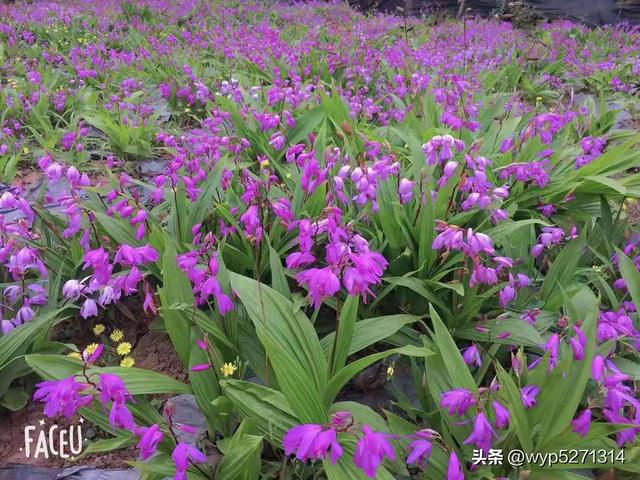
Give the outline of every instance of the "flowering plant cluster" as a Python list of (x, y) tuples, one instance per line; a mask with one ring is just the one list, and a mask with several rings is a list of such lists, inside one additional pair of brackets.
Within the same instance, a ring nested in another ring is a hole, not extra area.
[[(640, 28), (624, 25), (595, 30), (571, 21), (553, 21), (527, 33), (502, 20), (473, 18), (428, 24), (417, 18), (360, 14), (342, 2), (182, 1), (175, 0), (18, 2), (0, 7), (0, 263), (3, 277), (0, 306), (0, 409), (20, 410), (30, 401), (42, 402), (48, 417), (81, 415), (105, 433), (90, 444), (94, 452), (138, 446), (133, 465), (148, 479), (414, 479), (597, 478), (609, 472), (625, 480), (639, 476), (640, 282), (638, 91)], [(544, 454), (567, 448), (616, 450), (620, 455), (583, 465), (481, 463), (475, 453), (499, 450)], [(180, 372), (139, 368), (138, 341), (150, 332), (166, 342), (166, 361), (177, 357)], [(202, 425), (185, 425), (171, 395), (190, 394), (205, 419)]]

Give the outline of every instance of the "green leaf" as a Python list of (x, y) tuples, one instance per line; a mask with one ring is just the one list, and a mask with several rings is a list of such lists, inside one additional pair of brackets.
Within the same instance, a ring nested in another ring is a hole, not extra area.
[(531, 433), (527, 413), (522, 402), (519, 390), (511, 377), (498, 362), (496, 365), (498, 379), (501, 387), (500, 389), (507, 403), (510, 414), (510, 429), (514, 430), (522, 448), (526, 452), (533, 452)]
[(430, 304), (429, 308), (434, 330), (434, 341), (438, 347), (448, 374), (454, 385), (459, 388), (465, 388), (473, 392), (477, 392), (477, 387), (473, 378), (455, 342), (434, 308)]
[(38, 315), (30, 321), (16, 328), (6, 335), (0, 337), (0, 367), (5, 365), (14, 359), (20, 352), (25, 353), (29, 346), (40, 332), (47, 329), (64, 318), (59, 316), (63, 310), (58, 309), (42, 315)]
[(231, 401), (238, 412), (245, 418), (250, 419), (262, 435), (266, 436), (272, 444), (280, 446), (285, 433), (294, 426), (300, 423), (284, 395), (280, 392), (271, 388), (242, 380), (222, 380), (220, 384), (226, 397)]
[(207, 175), (202, 191), (195, 202), (189, 205), (188, 212), (188, 217), (186, 221), (186, 225), (188, 229), (197, 224), (202, 223), (205, 219), (214, 202), (215, 197), (221, 190), (221, 180), (222, 174), (226, 165), (226, 157), (221, 157)]
[[(183, 393), (191, 393), (189, 386), (164, 374), (149, 370), (131, 367), (97, 367), (93, 366), (88, 369), (88, 374), (110, 373), (119, 376), (123, 381), (132, 395), (144, 394)], [(61, 379), (81, 373), (83, 368), (82, 361), (63, 355), (52, 355), (32, 354), (25, 357), (27, 364), (44, 379)]]
[(509, 238), (522, 228), (534, 225), (550, 226), (551, 224), (538, 219), (529, 219), (525, 220), (504, 222), (486, 231), (485, 233), (490, 236), (495, 245), (501, 245), (504, 243), (509, 243)]
[(191, 336), (191, 348), (189, 364), (189, 380), (198, 406), (205, 416), (209, 429), (210, 435), (215, 435), (215, 430), (222, 430), (221, 421), (215, 408), (211, 402), (220, 396), (221, 392), (215, 370), (211, 368), (201, 371), (192, 371), (191, 369), (194, 365), (210, 363), (206, 353), (196, 345), (195, 340), (202, 337), (200, 329), (196, 327), (192, 327)]
[(349, 352), (355, 327), (359, 303), (359, 296), (355, 296), (349, 295), (340, 312), (339, 320), (337, 330), (334, 335), (334, 340), (331, 353), (329, 359), (331, 363), (329, 375), (341, 369), (345, 365)]
[(90, 443), (83, 451), (80, 457), (81, 458), (91, 453), (98, 453), (109, 452), (123, 448), (130, 447), (137, 443), (137, 438), (132, 435), (118, 435), (112, 438), (103, 439)]
[(620, 250), (616, 247), (616, 252), (618, 259), (618, 264), (623, 278), (626, 284), (629, 293), (635, 305), (640, 305), (640, 273), (632, 260)]
[(418, 261), (416, 267), (425, 267), (423, 271), (423, 278), (427, 271), (432, 265), (436, 257), (436, 252), (432, 247), (433, 242), (435, 235), (435, 220), (434, 205), (430, 198), (425, 203), (420, 205), (420, 212), (417, 224), (418, 230)]
[(243, 424), (236, 432), (226, 447), (225, 455), (220, 462), (216, 473), (216, 477), (221, 479), (236, 480), (254, 480), (260, 478), (261, 461), (261, 457), (263, 445), (263, 437), (255, 435), (247, 434), (243, 433)]
[[(517, 316), (513, 315), (505, 318), (500, 318), (493, 320), (489, 320), (481, 325), (489, 331), (478, 331), (472, 326), (463, 327), (455, 330), (455, 337), (476, 341), (498, 343), (509, 345), (515, 344), (535, 347), (539, 347), (544, 344), (544, 340), (538, 331), (534, 327)], [(510, 332), (509, 336), (505, 338), (498, 338), (498, 335), (505, 332)]]
[[(190, 335), (191, 319), (195, 309), (193, 292), (189, 281), (177, 265), (177, 253), (171, 242), (167, 240), (162, 260), (162, 270), (163, 286), (158, 292), (161, 303), (161, 313), (165, 327), (180, 359), (184, 365), (188, 365), (191, 348)], [(179, 308), (174, 308), (175, 303), (183, 306)]]
[[(354, 328), (348, 353), (348, 355), (352, 355), (370, 346), (391, 336), (403, 327), (418, 320), (418, 317), (405, 314), (397, 314), (366, 319), (356, 322)], [(321, 344), (326, 356), (329, 358), (335, 335), (334, 331), (321, 339)]]
[(287, 298), (291, 298), (291, 294), (284, 268), (281, 263), (279, 253), (269, 244), (269, 258), (271, 274), (272, 288)]
[(292, 145), (296, 144), (308, 137), (308, 134), (312, 132), (320, 123), (325, 118), (324, 111), (319, 107), (315, 107), (307, 112), (296, 121), (296, 126), (287, 134), (288, 142)]
[(20, 410), (25, 407), (30, 397), (29, 393), (25, 389), (21, 387), (13, 387), (8, 389), (0, 398), (0, 405), (12, 411), (16, 411)]
[(279, 386), (301, 421), (309, 423), (322, 423), (326, 421), (326, 410), (320, 398), (320, 393), (326, 381), (327, 373), (327, 363), (314, 328), (302, 311), (294, 309), (292, 302), (273, 289), (250, 278), (230, 272), (230, 279), (234, 290), (238, 295), (254, 325), (258, 336), (266, 351), (277, 378)]
[(581, 258), (585, 244), (586, 234), (586, 227), (577, 239), (572, 240), (564, 247), (551, 266), (543, 282), (540, 293), (545, 302), (544, 309), (552, 311), (558, 309), (562, 304), (563, 300), (562, 291), (566, 289), (571, 283), (575, 281), (575, 272)]
[(541, 437), (540, 442), (544, 442), (561, 433), (574, 417), (584, 396), (584, 392), (591, 375), (591, 368), (596, 346), (596, 328), (599, 311), (598, 307), (599, 301), (587, 286), (583, 290), (587, 295), (575, 296), (573, 300), (577, 305), (573, 309), (578, 308), (587, 313), (579, 317), (572, 315), (583, 320), (582, 328), (587, 338), (583, 360), (575, 360), (568, 351), (565, 359), (545, 378), (538, 401), (538, 411), (542, 419), (540, 430)]
[(133, 246), (138, 246), (142, 243), (135, 238), (133, 228), (130, 226), (128, 221), (111, 217), (98, 210), (92, 210), (92, 212), (96, 217), (96, 219), (103, 229), (107, 236), (113, 239), (115, 244), (127, 244)]
[(422, 347), (417, 347), (409, 345), (408, 346), (392, 349), (367, 356), (357, 360), (347, 365), (337, 372), (329, 381), (325, 388), (323, 397), (326, 404), (331, 404), (344, 386), (358, 373), (366, 368), (370, 365), (391, 355), (396, 354), (417, 357), (424, 357), (433, 354), (432, 350)]

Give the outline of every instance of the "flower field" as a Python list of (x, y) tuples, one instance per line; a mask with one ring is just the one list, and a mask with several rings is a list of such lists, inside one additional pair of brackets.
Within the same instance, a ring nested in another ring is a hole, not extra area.
[[(636, 305), (640, 305), (640, 27), (625, 25), (595, 29), (560, 19), (524, 30), (498, 19), (442, 19), (360, 14), (339, 2), (272, 3), (254, 0), (20, 1), (0, 7), (0, 272), (0, 431), (10, 432), (1, 452), (19, 452), (23, 436), (5, 426), (29, 412), (50, 422), (83, 422), (92, 429), (83, 454), (63, 464), (82, 465), (121, 449), (117, 468), (135, 468), (141, 479), (240, 480), (464, 479), (557, 480), (640, 479), (640, 327)], [(202, 422), (183, 413), (177, 397), (192, 398)]]

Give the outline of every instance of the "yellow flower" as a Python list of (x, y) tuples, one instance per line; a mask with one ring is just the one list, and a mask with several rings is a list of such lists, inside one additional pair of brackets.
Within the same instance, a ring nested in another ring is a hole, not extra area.
[(123, 331), (119, 329), (115, 329), (111, 334), (109, 338), (114, 342), (118, 342), (122, 340), (124, 336)]
[(237, 369), (237, 366), (233, 363), (225, 363), (220, 369), (225, 378), (227, 378), (233, 375)]
[(87, 346), (84, 351), (85, 356), (88, 356), (94, 353), (97, 349), (99, 345), (96, 343), (92, 343)]
[(97, 336), (101, 335), (105, 330), (105, 326), (102, 324), (96, 324), (93, 329), (93, 333)]
[(269, 161), (267, 158), (260, 163), (260, 167), (263, 168), (267, 168), (269, 165)]
[(118, 345), (116, 350), (119, 355), (123, 356), (128, 355), (131, 351), (132, 347), (130, 343), (128, 342), (124, 342)]
[(67, 354), (68, 357), (76, 359), (80, 359), (82, 358), (80, 353), (78, 352), (71, 352)]
[(392, 377), (394, 374), (395, 370), (393, 365), (390, 365), (387, 369), (387, 375), (388, 377)]
[(28, 147), (24, 147), (23, 150), (23, 154), (25, 155), (29, 154), (30, 151)]
[(135, 363), (134, 359), (132, 357), (128, 356), (127, 356), (123, 358), (120, 363), (120, 366), (125, 367), (133, 367)]

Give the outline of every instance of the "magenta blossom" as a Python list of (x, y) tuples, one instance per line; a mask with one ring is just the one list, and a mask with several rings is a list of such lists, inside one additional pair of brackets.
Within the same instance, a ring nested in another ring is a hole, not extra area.
[(100, 393), (99, 398), (105, 408), (109, 401), (122, 404), (126, 401), (134, 399), (128, 391), (124, 383), (118, 376), (113, 374), (101, 373), (99, 376), (98, 389)]
[(456, 453), (453, 450), (450, 455), (447, 470), (447, 475), (446, 480), (464, 480), (464, 474), (462, 470), (462, 466)]
[(590, 409), (586, 409), (571, 422), (572, 427), (573, 431), (584, 437), (588, 434), (590, 428), (592, 417), (592, 413)]
[(86, 384), (76, 382), (73, 376), (57, 381), (50, 380), (41, 382), (36, 385), (36, 391), (33, 396), (34, 400), (45, 402), (44, 414), (48, 417), (52, 418), (61, 413), (68, 418), (73, 417), (79, 409), (91, 403), (94, 398), (90, 395), (81, 395), (81, 392), (89, 388)]
[(463, 353), (463, 358), (466, 364), (469, 365), (475, 364), (478, 367), (482, 366), (482, 362), (480, 354), (477, 345), (471, 345), (465, 349), (462, 353)]
[(201, 463), (206, 462), (207, 458), (203, 453), (193, 446), (183, 442), (179, 442), (172, 453), (171, 457), (176, 467), (176, 473), (174, 479), (177, 480), (187, 480), (187, 476), (186, 471), (189, 465), (189, 461), (196, 463)]
[(124, 403), (113, 402), (111, 408), (109, 418), (109, 422), (112, 428), (120, 428), (129, 430), (133, 430), (135, 428), (135, 424), (133, 416), (129, 410)]
[(358, 467), (370, 478), (375, 478), (377, 470), (386, 457), (391, 461), (395, 461), (395, 453), (387, 435), (383, 433), (373, 432), (368, 425), (363, 425), (362, 430), (362, 436), (357, 442), (353, 458), (354, 464)]
[(474, 419), (472, 434), (462, 443), (467, 444), (475, 444), (480, 449), (487, 452), (491, 447), (491, 441), (494, 433), (490, 424), (484, 412), (480, 412)]
[(536, 398), (540, 390), (538, 386), (532, 385), (527, 385), (521, 389), (521, 398), (523, 405), (527, 408), (533, 408), (536, 404)]
[(493, 405), (495, 416), (495, 424), (497, 428), (505, 428), (509, 426), (510, 415), (508, 410), (498, 402), (494, 400)]
[(449, 415), (454, 415), (463, 416), (476, 402), (473, 393), (466, 389), (458, 388), (442, 393), (443, 397), (440, 403), (440, 406), (448, 409)]
[(321, 269), (313, 268), (299, 273), (296, 278), (299, 283), (306, 286), (308, 290), (310, 299), (317, 310), (324, 300), (336, 294), (340, 289), (340, 282), (338, 278), (330, 267), (326, 267)]
[(330, 460), (334, 465), (344, 452), (337, 440), (336, 430), (333, 428), (328, 428), (315, 424), (303, 424), (291, 428), (285, 435), (283, 439), (283, 447), (287, 456), (295, 452), (297, 459), (301, 461), (323, 459), (330, 450)]
[(163, 438), (163, 434), (158, 425), (154, 424), (149, 427), (142, 427), (137, 429), (136, 432), (140, 437), (137, 447), (140, 451), (140, 457), (143, 461), (149, 459), (155, 452)]
[(405, 462), (409, 465), (416, 463), (424, 468), (430, 455), (432, 447), (432, 441), (435, 437), (435, 432), (431, 430), (427, 429), (416, 432), (416, 439), (411, 442), (408, 447), (411, 450)]

